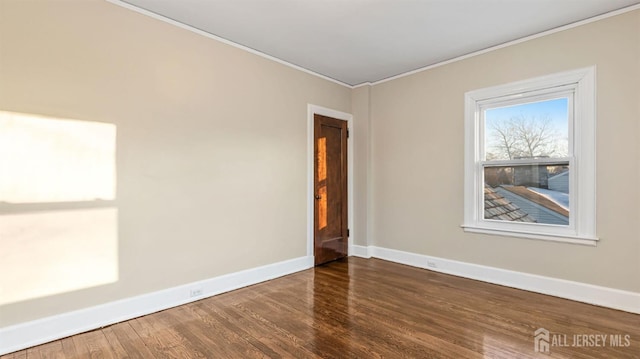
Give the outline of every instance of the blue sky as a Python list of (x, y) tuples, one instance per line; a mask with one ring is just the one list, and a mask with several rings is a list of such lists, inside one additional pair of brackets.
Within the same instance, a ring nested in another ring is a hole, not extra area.
[(485, 121), (489, 124), (493, 121), (507, 120), (512, 117), (523, 115), (529, 118), (541, 118), (550, 117), (553, 125), (560, 133), (564, 137), (568, 137), (568, 98), (557, 99), (530, 103), (506, 107), (496, 108), (485, 111)]

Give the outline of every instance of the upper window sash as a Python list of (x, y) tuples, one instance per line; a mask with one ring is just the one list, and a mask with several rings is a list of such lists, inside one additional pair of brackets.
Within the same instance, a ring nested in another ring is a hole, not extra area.
[(496, 109), (526, 104), (565, 98), (567, 99), (568, 129), (568, 150), (567, 157), (574, 157), (574, 143), (575, 99), (575, 95), (577, 84), (567, 85), (552, 87), (524, 94), (515, 94), (489, 99), (482, 101), (478, 101), (476, 107), (476, 115), (478, 123), (477, 141), (478, 161), (482, 161), (486, 159), (486, 154), (487, 150), (485, 141), (486, 135), (486, 111)]

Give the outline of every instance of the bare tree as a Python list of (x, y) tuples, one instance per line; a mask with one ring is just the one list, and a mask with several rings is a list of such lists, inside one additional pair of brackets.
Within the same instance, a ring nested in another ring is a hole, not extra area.
[(547, 117), (540, 119), (533, 117), (526, 117), (522, 115), (500, 121), (492, 122), (488, 127), (490, 140), (489, 145), (490, 149), (486, 155), (488, 160), (505, 159), (514, 159), (520, 157), (541, 157), (557, 155), (560, 156), (566, 156), (566, 149), (562, 148), (562, 137), (558, 131), (552, 126), (551, 119)]
[(521, 155), (518, 146), (517, 139), (512, 130), (514, 126), (510, 123), (512, 121), (504, 121), (500, 123), (495, 122), (491, 124), (492, 134), (491, 134), (494, 140), (494, 143), (492, 147), (494, 151), (490, 152), (487, 152), (487, 160), (502, 159), (512, 159)]

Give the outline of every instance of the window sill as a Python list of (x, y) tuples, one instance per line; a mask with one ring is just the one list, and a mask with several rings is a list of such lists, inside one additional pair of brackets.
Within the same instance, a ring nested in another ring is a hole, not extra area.
[(597, 246), (598, 238), (594, 237), (588, 237), (572, 236), (560, 234), (549, 234), (533, 232), (521, 231), (506, 230), (491, 228), (487, 228), (470, 225), (462, 225), (463, 230), (466, 232), (505, 236), (549, 241), (592, 246)]

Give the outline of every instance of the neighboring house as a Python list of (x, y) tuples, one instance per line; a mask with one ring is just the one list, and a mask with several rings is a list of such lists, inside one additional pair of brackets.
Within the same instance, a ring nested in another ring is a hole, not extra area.
[[(549, 175), (547, 165), (533, 165), (531, 166), (516, 166), (513, 168), (514, 174), (513, 181), (513, 185), (518, 186), (534, 186), (543, 188), (547, 188), (548, 184), (548, 179)], [(537, 157), (517, 157), (517, 159), (530, 158), (539, 158)]]
[(516, 205), (524, 212), (533, 218), (539, 223), (562, 225), (569, 225), (569, 211), (564, 207), (550, 198), (524, 186), (515, 186), (503, 185), (494, 189), (495, 192), (509, 201)]
[(511, 221), (524, 222), (536, 222), (536, 220), (523, 211), (516, 205), (498, 193), (488, 185), (485, 185), (484, 190), (484, 219)]
[(569, 171), (566, 171), (548, 178), (548, 188), (551, 190), (560, 192), (565, 193), (569, 193)]

